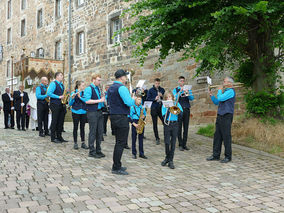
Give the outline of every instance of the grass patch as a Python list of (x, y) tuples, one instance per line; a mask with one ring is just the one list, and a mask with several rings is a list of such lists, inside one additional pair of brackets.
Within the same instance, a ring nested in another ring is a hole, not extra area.
[(208, 125), (204, 127), (200, 127), (197, 132), (197, 134), (213, 138), (215, 130), (215, 126), (212, 124), (208, 124)]
[[(233, 143), (245, 146), (259, 150), (282, 157), (284, 157), (284, 122), (280, 120), (273, 118), (264, 118), (266, 119), (261, 118), (247, 117), (241, 116), (243, 117), (238, 117), (234, 118), (234, 121), (232, 127), (232, 139)], [(197, 134), (213, 138), (215, 129), (215, 124), (209, 124), (206, 126), (198, 128)]]

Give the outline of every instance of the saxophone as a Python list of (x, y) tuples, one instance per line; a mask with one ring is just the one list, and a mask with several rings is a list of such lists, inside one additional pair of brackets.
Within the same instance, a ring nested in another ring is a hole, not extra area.
[(70, 95), (66, 88), (65, 87), (63, 94), (63, 98), (61, 99), (61, 103), (65, 105), (66, 105), (70, 96)]
[(142, 106), (140, 113), (139, 119), (138, 121), (138, 125), (136, 129), (136, 130), (138, 134), (142, 134), (145, 126), (146, 124), (146, 123), (143, 118), (143, 115), (144, 109)]

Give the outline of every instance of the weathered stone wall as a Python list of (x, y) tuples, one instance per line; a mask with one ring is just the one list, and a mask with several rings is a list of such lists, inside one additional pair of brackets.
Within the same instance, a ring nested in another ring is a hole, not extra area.
[[(146, 79), (148, 88), (152, 86), (154, 78), (158, 77), (161, 78), (161, 85), (167, 89), (172, 89), (177, 86), (177, 82), (178, 76), (182, 75), (186, 77), (187, 83), (193, 85), (193, 89), (205, 88), (207, 84), (198, 84), (194, 78), (195, 74), (196, 64), (192, 59), (186, 61), (176, 62), (181, 53), (177, 53), (167, 58), (161, 68), (156, 71), (153, 70), (157, 52), (153, 51), (151, 55), (147, 59), (143, 67), (141, 67), (135, 62), (138, 60), (131, 57), (132, 46), (125, 46), (121, 45), (115, 47), (109, 43), (109, 17), (113, 14), (117, 13), (128, 5), (117, 0), (108, 0), (100, 1), (90, 0), (85, 2), (83, 7), (72, 6), (72, 74), (71, 78), (73, 86), (76, 80), (84, 80), (90, 83), (91, 73), (101, 73), (106, 81), (113, 79), (114, 72), (119, 68), (132, 69), (136, 71), (133, 77), (133, 88), (139, 79)], [(0, 82), (3, 89), (6, 85), (6, 61), (13, 55), (18, 61), (22, 53), (22, 49), (26, 47), (26, 54), (29, 55), (32, 51), (36, 52), (39, 47), (45, 49), (45, 58), (54, 58), (55, 54), (55, 42), (61, 40), (63, 51), (68, 52), (68, 0), (63, 0), (62, 14), (61, 18), (55, 19), (55, 0), (33, 0), (27, 1), (27, 7), (23, 12), (20, 8), (20, 0), (12, 1), (12, 18), (7, 20), (7, 1), (0, 1), (0, 20), (2, 24), (0, 26), (0, 45), (2, 44), (4, 48), (4, 58), (0, 66)], [(217, 109), (211, 102), (207, 94), (203, 93), (196, 97), (192, 104), (192, 123), (212, 122), (215, 118)], [(80, 31), (85, 31), (85, 53), (81, 55), (76, 55), (76, 34)], [(38, 30), (36, 24), (37, 10), (43, 8), (43, 27)], [(26, 36), (20, 37), (20, 23), (23, 18), (26, 18), (27, 30)], [(7, 29), (12, 26), (12, 45), (7, 45), (6, 39)], [(127, 16), (122, 21), (124, 26), (129, 25), (130, 21)], [(217, 76), (213, 79), (214, 83), (219, 83), (223, 76)], [(241, 107), (236, 111), (241, 112), (244, 110), (242, 103), (237, 105)], [(68, 69), (66, 69), (65, 76), (67, 78)]]

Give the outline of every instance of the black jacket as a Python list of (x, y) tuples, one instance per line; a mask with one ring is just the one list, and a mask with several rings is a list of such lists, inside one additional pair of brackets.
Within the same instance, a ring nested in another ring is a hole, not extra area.
[(2, 94), (3, 109), (5, 111), (10, 111), (11, 109), (11, 101), (9, 95), (7, 93), (3, 93), (5, 94)]
[[(20, 91), (16, 91), (13, 93), (14, 103), (15, 110), (21, 110), (21, 102), (22, 104), (21, 100), (22, 96), (21, 98), (20, 93), (21, 95)], [(25, 103), (24, 107), (22, 108), (26, 109), (26, 106), (29, 101), (29, 98), (27, 93), (26, 92), (22, 92), (24, 93), (23, 99), (23, 103)]]

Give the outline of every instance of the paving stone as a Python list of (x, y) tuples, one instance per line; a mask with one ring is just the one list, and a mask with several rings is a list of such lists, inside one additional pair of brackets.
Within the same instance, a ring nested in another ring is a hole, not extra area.
[[(233, 147), (233, 161), (224, 165), (217, 162), (208, 162), (204, 159), (212, 153), (212, 140), (208, 141), (204, 137), (196, 135), (190, 126), (188, 144), (191, 150), (182, 152), (176, 149), (174, 161), (176, 169), (172, 170), (167, 167), (161, 167), (160, 163), (164, 158), (164, 144), (156, 145), (151, 125), (146, 127), (146, 139), (144, 143), (145, 154), (149, 159), (132, 159), (130, 150), (125, 150), (122, 159), (123, 166), (127, 166), (128, 176), (118, 176), (111, 174), (112, 156), (114, 144), (114, 137), (110, 135), (106, 136), (102, 146), (102, 151), (106, 154), (106, 158), (96, 159), (88, 158), (88, 150), (81, 149), (74, 151), (72, 143), (56, 144), (51, 143), (49, 138), (38, 138), (38, 132), (27, 131), (3, 130), (3, 116), (0, 116), (0, 147), (1, 151), (0, 174), (0, 212), (80, 212), (84, 213), (95, 212), (194, 212), (230, 212), (234, 213), (261, 212), (284, 212), (284, 187), (283, 183), (284, 165), (284, 160), (262, 155)], [(72, 123), (65, 123), (66, 132), (62, 136), (72, 142)], [(89, 129), (86, 125), (86, 137)], [(162, 135), (162, 125), (160, 129)]]

